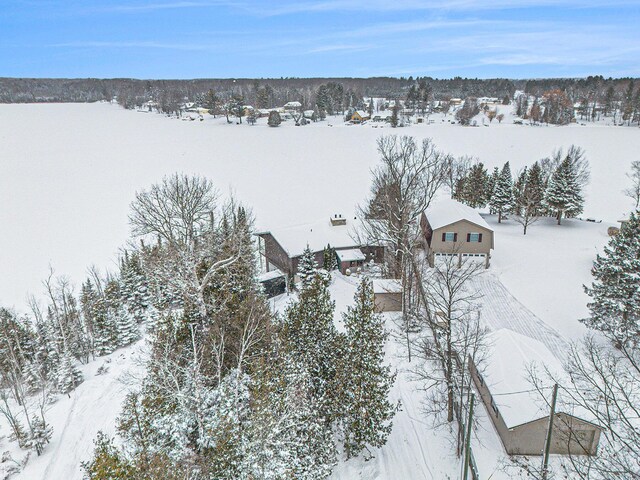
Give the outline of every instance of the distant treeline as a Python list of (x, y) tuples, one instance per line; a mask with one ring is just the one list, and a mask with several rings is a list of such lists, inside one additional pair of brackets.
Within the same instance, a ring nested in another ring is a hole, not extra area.
[(315, 107), (319, 88), (324, 84), (339, 85), (346, 96), (351, 98), (380, 97), (404, 99), (411, 88), (421, 82), (427, 82), (433, 99), (444, 100), (451, 98), (484, 97), (512, 97), (515, 90), (522, 90), (532, 95), (540, 96), (545, 92), (557, 89), (563, 91), (571, 101), (579, 101), (584, 97), (604, 96), (610, 87), (622, 98), (631, 78), (612, 79), (599, 76), (591, 76), (583, 79), (547, 79), (525, 80), (493, 79), (472, 79), (456, 77), (451, 79), (378, 77), (370, 78), (290, 78), (268, 79), (208, 79), (174, 80), (102, 79), (56, 79), (0, 78), (0, 103), (89, 102), (118, 100), (123, 105), (129, 107), (151, 101), (160, 103), (183, 101), (198, 102), (211, 90), (222, 100), (234, 97), (242, 97), (247, 104), (267, 103), (266, 107), (281, 105), (289, 101), (300, 101), (304, 107)]

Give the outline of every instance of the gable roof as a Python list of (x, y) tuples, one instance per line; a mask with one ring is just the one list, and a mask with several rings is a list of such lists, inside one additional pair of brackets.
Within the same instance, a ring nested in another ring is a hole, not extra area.
[(453, 199), (445, 199), (440, 201), (435, 205), (428, 208), (424, 213), (432, 229), (435, 230), (462, 220), (465, 220), (493, 232), (493, 230), (482, 216), (476, 210)]
[[(529, 372), (533, 369), (542, 378), (545, 368), (557, 379), (566, 385), (571, 385), (571, 381), (560, 361), (556, 358), (546, 346), (539, 341), (503, 327), (486, 336), (491, 352), (482, 374), (494, 401), (508, 428), (519, 426), (548, 416), (549, 412), (548, 407), (540, 392), (536, 391), (529, 380)], [(557, 408), (556, 413), (564, 413), (590, 423), (585, 417), (591, 417), (586, 411), (567, 412)], [(549, 382), (542, 394), (550, 397), (552, 384)]]

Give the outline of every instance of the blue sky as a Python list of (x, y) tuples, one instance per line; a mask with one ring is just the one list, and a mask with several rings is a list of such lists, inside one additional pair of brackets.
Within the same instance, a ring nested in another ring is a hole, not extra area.
[(0, 76), (27, 77), (125, 77), (148, 78), (369, 76), (498, 77), (522, 78), (599, 75), (607, 76), (640, 76), (640, 0), (449, 0), (290, 0), (268, 1), (246, 0), (25, 0), (0, 0)]

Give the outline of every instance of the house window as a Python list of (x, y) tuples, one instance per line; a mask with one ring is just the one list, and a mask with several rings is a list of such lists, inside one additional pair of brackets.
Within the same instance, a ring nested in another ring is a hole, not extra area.
[(468, 233), (467, 236), (467, 242), (472, 243), (481, 243), (482, 241), (482, 234), (480, 233)]
[(457, 240), (457, 233), (451, 232), (446, 232), (442, 234), (442, 241), (445, 242), (456, 242)]

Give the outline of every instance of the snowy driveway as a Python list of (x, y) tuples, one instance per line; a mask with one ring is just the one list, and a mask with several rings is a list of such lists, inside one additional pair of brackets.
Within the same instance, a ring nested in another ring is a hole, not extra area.
[(542, 342), (559, 360), (564, 361), (563, 353), (568, 352), (569, 344), (559, 333), (540, 319), (528, 309), (511, 294), (497, 277), (490, 271), (485, 271), (472, 280), (473, 285), (481, 296), (480, 302), (482, 306), (482, 321), (492, 332), (501, 328), (506, 328)]

